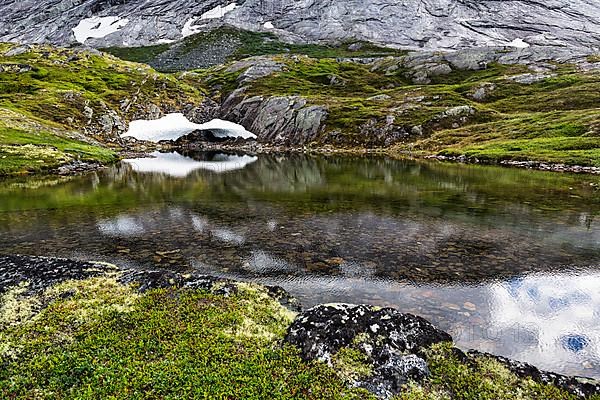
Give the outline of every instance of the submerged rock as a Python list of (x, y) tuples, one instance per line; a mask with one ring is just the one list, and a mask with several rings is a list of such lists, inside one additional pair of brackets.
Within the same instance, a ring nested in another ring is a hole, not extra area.
[(348, 348), (358, 351), (365, 356), (370, 374), (350, 379), (350, 384), (367, 389), (381, 398), (388, 398), (400, 392), (403, 385), (411, 381), (420, 381), (430, 375), (422, 350), (436, 343), (452, 341), (452, 336), (436, 328), (423, 318), (409, 314), (404, 314), (392, 308), (379, 308), (366, 305), (334, 304), (317, 306), (300, 314), (289, 328), (285, 340), (299, 347), (302, 357), (307, 360), (320, 360), (333, 366), (338, 352)]

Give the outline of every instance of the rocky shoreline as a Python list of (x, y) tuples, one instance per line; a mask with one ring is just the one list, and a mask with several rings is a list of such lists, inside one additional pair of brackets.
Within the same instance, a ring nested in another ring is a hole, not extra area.
[(384, 148), (339, 148), (329, 145), (317, 147), (301, 146), (274, 145), (252, 141), (241, 141), (211, 143), (207, 142), (181, 146), (168, 143), (153, 144), (147, 142), (141, 145), (134, 143), (130, 143), (130, 150), (126, 151), (126, 154), (138, 157), (145, 157), (149, 155), (149, 151), (217, 151), (239, 153), (239, 152), (251, 155), (266, 154), (291, 154), (340, 155), (358, 156), (373, 155), (387, 156), (396, 159), (417, 159), (468, 164), (473, 164), (497, 166), (544, 171), (566, 173), (600, 175), (600, 167), (532, 161), (503, 160), (499, 162), (490, 161), (472, 157), (461, 156), (455, 157), (439, 155), (420, 155), (400, 153)]
[[(446, 346), (446, 353), (466, 368), (474, 368), (490, 359), (502, 366), (520, 379), (526, 379), (541, 385), (550, 385), (578, 398), (600, 395), (600, 382), (580, 377), (571, 377), (540, 370), (529, 364), (475, 351), (464, 352), (452, 346), (452, 336), (438, 329), (421, 317), (402, 313), (395, 309), (374, 307), (369, 305), (335, 304), (320, 305), (304, 310), (296, 299), (279, 287), (257, 287), (266, 296), (295, 315), (282, 342), (299, 348), (301, 357), (308, 362), (319, 361), (338, 371), (349, 387), (365, 389), (379, 399), (389, 399), (405, 392), (412, 385), (422, 385), (433, 377), (431, 348)], [(15, 294), (10, 292), (18, 287), (18, 297), (23, 298), (43, 293), (56, 285), (72, 280), (78, 281), (105, 276), (115, 277), (122, 285), (135, 285), (139, 293), (145, 293), (154, 289), (199, 290), (227, 298), (239, 294), (246, 283), (193, 273), (181, 274), (164, 270), (134, 270), (122, 269), (112, 264), (20, 255), (0, 255), (0, 310), (7, 313), (6, 303), (14, 302)], [(39, 301), (27, 317), (31, 318), (49, 305), (50, 301)], [(67, 298), (75, 294), (67, 293), (59, 296)], [(0, 315), (0, 321), (6, 320), (6, 316)]]

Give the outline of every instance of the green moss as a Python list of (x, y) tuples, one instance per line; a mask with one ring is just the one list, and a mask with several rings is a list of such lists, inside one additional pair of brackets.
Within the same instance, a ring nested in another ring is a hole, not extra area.
[[(225, 44), (232, 52), (226, 56), (226, 61), (237, 60), (253, 56), (264, 55), (290, 54), (305, 55), (315, 58), (368, 57), (378, 57), (390, 55), (402, 55), (404, 51), (382, 47), (366, 42), (346, 42), (335, 45), (309, 44), (294, 44), (282, 42), (275, 34), (268, 32), (252, 32), (231, 27), (220, 27), (210, 31), (198, 33), (185, 38), (175, 43), (133, 48), (108, 48), (102, 49), (124, 60), (154, 64), (159, 57), (174, 59), (173, 65), (163, 66), (166, 71), (177, 71), (181, 69), (177, 64), (177, 60), (186, 58), (193, 53), (211, 52)], [(353, 51), (348, 47), (352, 44), (360, 48)], [(198, 60), (203, 64), (206, 60)]]
[[(113, 278), (96, 278), (83, 281), (67, 282), (52, 289), (54, 295), (48, 305), (35, 317), (15, 326), (0, 326), (0, 347), (20, 348), (19, 352), (0, 358), (0, 398), (297, 398), (365, 398), (364, 392), (347, 388), (331, 369), (320, 363), (305, 363), (298, 355), (297, 350), (278, 344), (290, 319), (280, 320), (271, 313), (283, 308), (257, 287), (242, 285), (238, 294), (226, 298), (201, 291), (187, 290), (156, 290), (139, 295), (133, 288), (117, 284)], [(271, 332), (274, 336), (230, 335), (247, 319)]]
[(600, 62), (600, 55), (596, 54), (597, 55), (591, 55), (587, 57), (587, 61), (591, 63), (595, 63)]
[(332, 356), (332, 365), (340, 377), (342, 379), (347, 382), (353, 382), (357, 380), (371, 376), (373, 372), (367, 356), (359, 350), (353, 348), (345, 347)]
[[(444, 399), (485, 400), (507, 399), (532, 400), (569, 400), (577, 398), (568, 393), (553, 386), (537, 383), (530, 379), (523, 379), (519, 378), (498, 362), (492, 359), (484, 357), (474, 359), (469, 364), (459, 360), (452, 349), (452, 345), (448, 343), (433, 346), (427, 357), (431, 375), (421, 389), (409, 384), (407, 393), (397, 397), (398, 400)], [(596, 395), (593, 399), (599, 399)]]
[(160, 45), (137, 47), (112, 47), (100, 49), (103, 51), (113, 55), (123, 60), (142, 63), (148, 63), (170, 48), (169, 44), (160, 44)]
[(76, 135), (71, 138), (65, 136), (69, 133), (49, 124), (45, 124), (34, 119), (28, 118), (21, 114), (0, 108), (0, 115), (2, 119), (0, 123), (0, 175), (9, 175), (40, 172), (51, 170), (64, 164), (75, 160), (105, 163), (110, 163), (116, 161), (116, 155), (113, 151), (98, 144), (94, 145), (86, 143), (76, 139)]

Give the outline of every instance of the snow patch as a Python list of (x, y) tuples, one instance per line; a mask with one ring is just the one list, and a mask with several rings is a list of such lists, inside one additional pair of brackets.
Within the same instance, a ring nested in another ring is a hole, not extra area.
[(219, 5), (212, 9), (204, 13), (200, 16), (200, 20), (213, 19), (221, 18), (227, 13), (231, 11), (232, 11), (238, 7), (238, 6), (235, 2), (227, 5), (223, 7), (223, 6)]
[(204, 13), (199, 17), (193, 17), (186, 21), (182, 29), (181, 33), (184, 38), (201, 32), (202, 28), (201, 26), (194, 26), (198, 20), (206, 20), (223, 18), (228, 12), (232, 11), (239, 6), (234, 2), (229, 4), (226, 6), (222, 6), (220, 5)]
[(266, 29), (274, 29), (274, 26), (272, 22), (270, 21), (268, 21), (264, 23), (263, 26)]
[(184, 38), (195, 34), (200, 32), (201, 31), (201, 27), (195, 26), (192, 25), (197, 21), (198, 17), (194, 17), (192, 18), (191, 18), (185, 23), (181, 33)]
[(248, 165), (258, 160), (258, 157), (245, 155), (240, 156), (221, 154), (216, 156), (210, 161), (198, 161), (175, 152), (171, 153), (165, 153), (155, 152), (150, 155), (154, 158), (124, 159), (123, 163), (129, 164), (135, 172), (142, 173), (159, 173), (174, 177), (181, 178), (185, 177), (195, 170), (201, 169), (219, 173), (242, 169)]
[(156, 120), (136, 120), (131, 122), (128, 131), (121, 136), (124, 137), (129, 136), (139, 140), (144, 140), (156, 142), (163, 140), (175, 140), (195, 130), (211, 130), (216, 137), (224, 138), (229, 137), (233, 138), (256, 139), (256, 135), (248, 131), (242, 126), (229, 121), (215, 119), (203, 124), (197, 124), (190, 121), (181, 113), (173, 113)]
[(520, 38), (518, 38), (512, 41), (513, 42), (508, 43), (508, 46), (518, 48), (526, 48), (530, 47), (530, 44), (529, 44), (522, 39)]
[(116, 16), (109, 16), (105, 17), (92, 17), (81, 20), (77, 26), (72, 29), (76, 39), (78, 42), (83, 44), (88, 38), (102, 38), (120, 30), (129, 23), (129, 19)]

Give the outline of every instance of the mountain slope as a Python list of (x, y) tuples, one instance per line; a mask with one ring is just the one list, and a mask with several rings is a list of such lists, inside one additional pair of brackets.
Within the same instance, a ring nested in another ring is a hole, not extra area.
[(69, 50), (47, 46), (17, 46), (0, 43), (0, 175), (50, 170), (76, 161), (105, 163), (116, 160), (115, 149), (119, 148), (121, 134), (126, 131), (129, 120), (143, 118), (156, 118), (165, 112), (176, 111), (191, 114), (200, 112), (204, 93), (199, 88), (183, 83), (172, 76), (160, 74), (145, 65), (127, 62), (96, 51)]
[(486, 45), (502, 45), (510, 43), (519, 46), (529, 44), (574, 47), (592, 52), (600, 49), (600, 9), (596, 0), (577, 0), (566, 2), (559, 0), (408, 0), (400, 2), (389, 0), (241, 0), (236, 2), (217, 0), (148, 0), (142, 1), (120, 0), (4, 0), (0, 5), (0, 41), (15, 41), (31, 43), (49, 42), (62, 45), (82, 42), (93, 47), (150, 45), (179, 40), (185, 36), (225, 24), (252, 31), (272, 32), (289, 41), (297, 42), (363, 40), (399, 47), (437, 49), (452, 49)]

